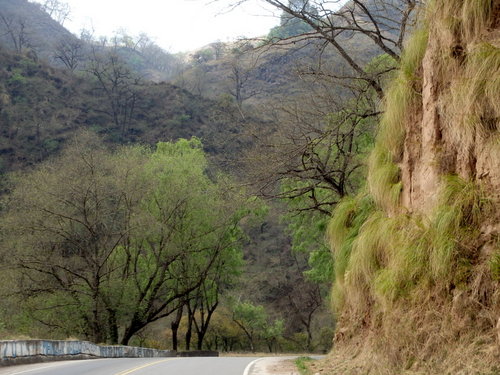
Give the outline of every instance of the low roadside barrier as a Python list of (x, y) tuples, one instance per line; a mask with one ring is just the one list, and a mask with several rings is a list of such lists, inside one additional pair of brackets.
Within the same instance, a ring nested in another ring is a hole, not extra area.
[(167, 350), (160, 350), (148, 348), (124, 346), (103, 346), (85, 341), (34, 340), (7, 340), (5, 341), (0, 341), (0, 366), (24, 363), (31, 363), (47, 361), (74, 359), (103, 358), (135, 358), (162, 357), (176, 357), (178, 352)]

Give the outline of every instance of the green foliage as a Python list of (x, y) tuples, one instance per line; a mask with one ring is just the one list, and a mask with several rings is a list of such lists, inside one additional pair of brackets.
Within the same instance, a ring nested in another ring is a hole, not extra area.
[(110, 153), (94, 135), (85, 133), (69, 148), (64, 150), (61, 157), (45, 163), (33, 171), (19, 177), (6, 201), (6, 209), (0, 225), (5, 235), (2, 241), (2, 251), (15, 248), (9, 264), (18, 270), (17, 279), (27, 281), (18, 284), (23, 306), (32, 317), (27, 326), (36, 327), (39, 320), (54, 330), (53, 335), (84, 336), (98, 342), (117, 342), (119, 332), (123, 332), (120, 341), (127, 343), (136, 332), (153, 321), (170, 314), (178, 301), (201, 286), (208, 292), (214, 291), (215, 283), (230, 285), (238, 277), (242, 264), (240, 220), (247, 215), (237, 190), (230, 190), (206, 174), (208, 164), (199, 139), (160, 143), (154, 152), (146, 147), (124, 147)]
[(392, 161), (392, 157), (389, 151), (377, 143), (369, 158), (369, 166), (368, 185), (371, 193), (375, 201), (379, 207), (387, 210), (391, 210), (398, 206), (402, 185), (400, 181), (400, 171), (398, 166)]
[(410, 82), (417, 79), (416, 74), (421, 65), (421, 63), (428, 45), (429, 33), (427, 26), (414, 31), (405, 46), (401, 59), (401, 63), (400, 70), (406, 79)]
[(313, 359), (309, 357), (300, 357), (295, 360), (295, 363), (300, 374), (303, 375), (308, 375), (312, 374), (312, 373), (308, 366), (308, 362), (311, 362)]
[[(271, 29), (267, 37), (267, 39), (272, 42), (308, 33), (312, 31), (313, 29), (308, 23), (283, 11), (280, 17), (280, 25)], [(300, 13), (304, 12), (310, 14), (317, 15), (318, 12), (314, 5), (309, 3), (308, 1), (304, 1), (290, 0), (287, 5), (292, 11)]]
[[(306, 196), (301, 196), (287, 201), (290, 212), (283, 217), (288, 224), (288, 229), (292, 236), (292, 251), (308, 254), (310, 268), (305, 274), (311, 280), (320, 283), (329, 282), (333, 274), (333, 267), (331, 254), (325, 242), (325, 232), (329, 217), (314, 210), (310, 210), (300, 211), (307, 206), (310, 198)], [(289, 180), (282, 183), (282, 191), (298, 190), (306, 184)], [(318, 188), (316, 192), (317, 199), (322, 200), (327, 199), (331, 194), (331, 190)]]
[(265, 342), (268, 348), (269, 352), (277, 351), (277, 346), (284, 332), (285, 326), (285, 321), (282, 319), (277, 319), (271, 320), (263, 305), (256, 305), (250, 302), (244, 301), (233, 301), (232, 306), (232, 310), (233, 314), (232, 319), (246, 336), (248, 341), (250, 350), (254, 352), (256, 350), (258, 343), (262, 341)]
[(261, 305), (255, 305), (250, 302), (240, 302), (235, 304), (233, 308), (233, 319), (239, 322), (250, 330), (256, 331), (264, 329), (266, 324), (267, 315), (263, 306)]
[(26, 83), (27, 81), (26, 77), (22, 75), (23, 71), (19, 69), (14, 69), (11, 76), (8, 80), (7, 83), (10, 85), (21, 85)]
[[(343, 201), (334, 212), (329, 228), (329, 237), (335, 256), (335, 280), (333, 295), (336, 308), (340, 308), (347, 302), (354, 311), (361, 311), (372, 301), (376, 301), (382, 306), (386, 306), (418, 289), (419, 285), (431, 283), (444, 289), (448, 288), (450, 284), (459, 285), (466, 280), (470, 272), (469, 249), (479, 235), (477, 229), (488, 213), (491, 204), (485, 197), (483, 190), (474, 181), (465, 181), (456, 176), (448, 176), (443, 179), (439, 202), (430, 218), (425, 221), (416, 217), (411, 218), (403, 214), (388, 216), (384, 211), (375, 211), (373, 204), (368, 204), (369, 197), (361, 195), (354, 199), (350, 198)], [(493, 256), (491, 263), (493, 274), (496, 262)]]
[(279, 40), (301, 35), (312, 31), (311, 26), (301, 20), (294, 18), (289, 18), (282, 21), (281, 25), (276, 26), (271, 29), (266, 38), (271, 42), (275, 42)]
[(491, 273), (495, 281), (500, 281), (500, 248), (496, 248), (498, 249), (493, 253), (491, 258), (490, 261), (490, 267)]

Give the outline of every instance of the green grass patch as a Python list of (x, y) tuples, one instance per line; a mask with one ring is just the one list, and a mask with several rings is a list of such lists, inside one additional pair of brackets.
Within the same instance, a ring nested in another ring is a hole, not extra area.
[(493, 279), (497, 281), (500, 281), (500, 248), (498, 248), (496, 252), (492, 255), (490, 262), (490, 268)]
[(361, 192), (358, 196), (345, 198), (336, 206), (328, 228), (327, 234), (334, 257), (334, 270), (335, 280), (332, 290), (332, 303), (334, 311), (341, 309), (344, 303), (344, 287), (346, 270), (349, 264), (354, 241), (357, 237), (360, 229), (369, 217), (375, 210), (375, 205), (370, 195), (365, 192)]
[(400, 169), (394, 162), (391, 154), (388, 149), (381, 145), (377, 145), (370, 155), (368, 162), (369, 167), (368, 182), (369, 189), (372, 196), (378, 207), (387, 211), (392, 211), (399, 206), (402, 185), (400, 179)]
[(309, 357), (300, 357), (295, 360), (295, 364), (301, 375), (311, 375), (312, 373), (313, 372), (309, 369), (308, 365), (313, 359)]
[(404, 77), (409, 80), (413, 80), (417, 79), (416, 72), (420, 66), (426, 50), (427, 48), (429, 35), (428, 28), (426, 27), (421, 29), (415, 30), (405, 46), (402, 56), (401, 61), (401, 67), (400, 69)]
[[(428, 217), (410, 216), (405, 214), (389, 215), (384, 211), (377, 210), (366, 194), (353, 199), (344, 200), (334, 213), (329, 229), (329, 237), (339, 235), (335, 241), (331, 241), (335, 257), (335, 281), (332, 291), (332, 302), (336, 311), (341, 310), (347, 303), (353, 311), (361, 311), (373, 301), (384, 307), (409, 294), (423, 285), (438, 285), (446, 289), (451, 285), (460, 285), (470, 276), (471, 266), (470, 258), (474, 256), (474, 244), (480, 234), (477, 228), (488, 214), (491, 203), (485, 196), (483, 189), (473, 181), (468, 181), (456, 176), (447, 176), (443, 178), (439, 201), (433, 213)], [(500, 255), (494, 255), (490, 263), (493, 277), (500, 277)]]

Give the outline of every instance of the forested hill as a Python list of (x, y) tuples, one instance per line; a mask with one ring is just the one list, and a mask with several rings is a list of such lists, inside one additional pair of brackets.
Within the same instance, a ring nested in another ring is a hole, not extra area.
[[(68, 70), (50, 67), (42, 60), (15, 53), (0, 47), (0, 118), (3, 126), (0, 135), (0, 152), (3, 170), (10, 170), (38, 162), (60, 149), (68, 138), (78, 130), (90, 129), (101, 135), (110, 143), (122, 143), (136, 142), (154, 144), (159, 140), (172, 140), (184, 137), (198, 136), (203, 139), (207, 151), (214, 156), (224, 154), (229, 158), (244, 147), (244, 136), (238, 136), (243, 125), (250, 126), (252, 119), (242, 120), (236, 109), (192, 94), (176, 86), (166, 83), (159, 84), (143, 81), (123, 63), (111, 55), (101, 55), (87, 74), (75, 74)], [(100, 75), (105, 78), (99, 82), (96, 75)], [(119, 82), (114, 83), (113, 78), (118, 78)]]
[[(28, 2), (27, 0), (0, 0), (0, 40), (3, 44), (16, 51), (21, 52), (29, 49), (38, 54), (40, 58), (47, 60), (53, 60), (53, 55), (52, 51), (59, 41), (64, 40), (76, 40), (77, 38), (64, 28), (64, 26), (52, 18), (49, 13), (43, 10), (40, 4)], [(62, 8), (60, 17), (67, 17), (70, 13), (64, 13)]]
[(93, 30), (82, 29), (79, 35), (74, 35), (63, 26), (72, 12), (66, 3), (57, 0), (38, 3), (25, 0), (0, 0), (0, 41), (5, 47), (18, 53), (24, 53), (35, 59), (39, 58), (56, 67), (66, 68), (72, 71), (80, 71), (85, 69), (85, 65), (95, 53), (116, 53), (134, 71), (147, 80), (160, 81), (168, 80), (178, 73), (182, 65), (181, 59), (159, 47), (147, 34), (143, 33), (134, 36), (128, 35), (125, 30), (118, 31), (112, 36), (95, 35)]

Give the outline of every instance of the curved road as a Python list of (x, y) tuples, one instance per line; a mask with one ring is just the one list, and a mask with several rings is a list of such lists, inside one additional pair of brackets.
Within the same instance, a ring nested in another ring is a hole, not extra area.
[(214, 357), (207, 358), (196, 357), (194, 358), (130, 358), (112, 359), (78, 360), (15, 366), (9, 367), (0, 367), (0, 375), (238, 375), (249, 374), (248, 370), (245, 372), (246, 367), (257, 358), (253, 357)]

